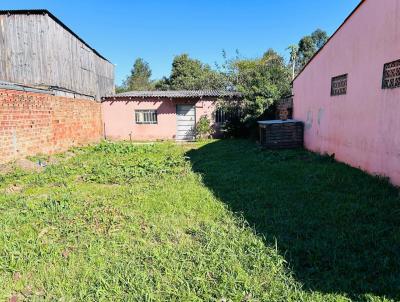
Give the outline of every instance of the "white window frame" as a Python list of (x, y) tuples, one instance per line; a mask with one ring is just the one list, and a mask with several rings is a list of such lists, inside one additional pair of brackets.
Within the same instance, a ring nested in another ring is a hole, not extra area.
[(158, 124), (158, 121), (157, 110), (154, 110), (149, 109), (145, 110), (135, 110), (135, 123), (138, 124)]

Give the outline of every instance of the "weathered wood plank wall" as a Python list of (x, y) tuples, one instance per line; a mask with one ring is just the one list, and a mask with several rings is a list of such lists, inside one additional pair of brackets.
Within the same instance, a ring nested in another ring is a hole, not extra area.
[(114, 66), (109, 62), (97, 54), (80, 40), (68, 31), (47, 14), (2, 14), (0, 18), (0, 80), (23, 84), (41, 86), (54, 86), (93, 96), (98, 99), (103, 96), (114, 94)]

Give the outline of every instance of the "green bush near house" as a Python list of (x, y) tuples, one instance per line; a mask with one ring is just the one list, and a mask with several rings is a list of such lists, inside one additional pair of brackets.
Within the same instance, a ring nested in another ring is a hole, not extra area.
[(209, 118), (206, 116), (201, 116), (199, 120), (196, 125), (196, 138), (199, 140), (208, 139), (210, 136), (212, 132), (211, 122)]

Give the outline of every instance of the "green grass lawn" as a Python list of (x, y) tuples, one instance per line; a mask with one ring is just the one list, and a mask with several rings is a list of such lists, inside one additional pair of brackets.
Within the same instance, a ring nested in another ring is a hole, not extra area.
[(303, 151), (261, 151), (252, 141), (228, 140), (182, 145), (159, 143), (150, 145), (116, 144), (106, 143), (73, 151), (77, 156), (63, 159), (39, 173), (16, 171), (0, 177), (0, 299), (68, 301), (333, 301), (388, 301), (400, 299), (400, 192), (385, 182), (326, 158)]

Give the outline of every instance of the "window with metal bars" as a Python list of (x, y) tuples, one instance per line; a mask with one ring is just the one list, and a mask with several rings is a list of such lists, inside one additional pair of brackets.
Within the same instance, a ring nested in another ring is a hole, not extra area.
[(215, 112), (214, 114), (215, 118), (215, 123), (218, 124), (224, 124), (228, 121), (231, 121), (240, 117), (241, 116), (241, 112), (240, 108), (231, 109), (225, 110), (221, 108), (218, 108)]
[(135, 118), (136, 124), (157, 124), (157, 111), (155, 110), (135, 110)]
[(226, 122), (226, 114), (224, 110), (220, 108), (215, 111), (215, 123), (222, 124)]
[(398, 60), (386, 64), (384, 65), (383, 76), (382, 85), (382, 89), (391, 89), (400, 87), (400, 60)]
[(347, 80), (348, 76), (346, 73), (345, 75), (341, 75), (336, 77), (333, 77), (331, 83), (331, 96), (335, 96), (348, 94), (347, 93)]

